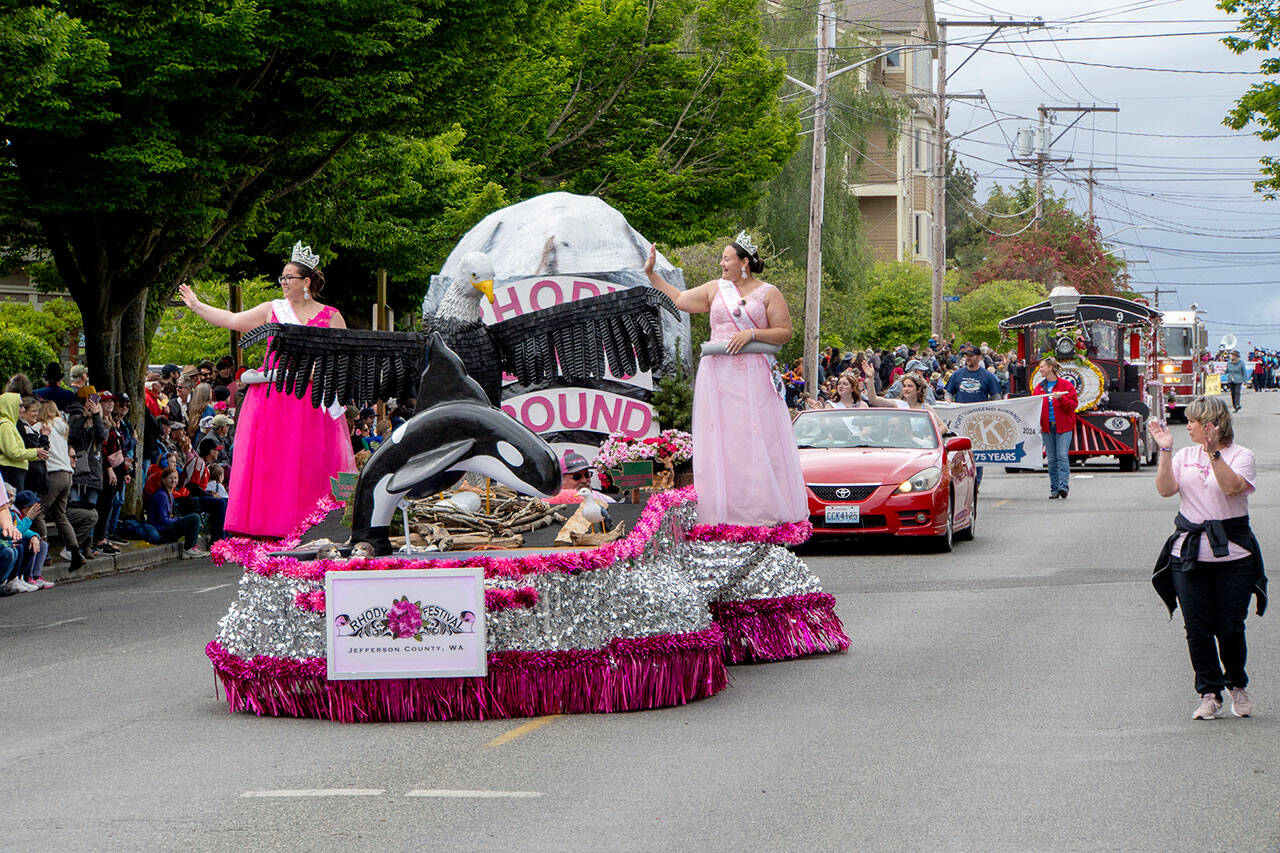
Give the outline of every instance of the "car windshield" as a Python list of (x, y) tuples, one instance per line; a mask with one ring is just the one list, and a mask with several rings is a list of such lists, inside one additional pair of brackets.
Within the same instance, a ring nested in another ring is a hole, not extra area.
[(932, 417), (925, 411), (851, 409), (803, 413), (794, 421), (793, 428), (798, 446), (802, 448), (845, 448), (858, 447), (919, 449), (939, 447)]

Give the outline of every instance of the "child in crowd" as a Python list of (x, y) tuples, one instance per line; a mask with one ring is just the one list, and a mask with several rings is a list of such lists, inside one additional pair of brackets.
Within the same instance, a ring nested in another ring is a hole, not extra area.
[(10, 498), (6, 488), (0, 488), (0, 596), (7, 596), (22, 592), (33, 591), (38, 588), (21, 580), (17, 572), (20, 553), (15, 545), (21, 541), (21, 537), (16, 528), (10, 510)]
[(225, 470), (223, 465), (216, 463), (208, 466), (209, 476), (209, 482), (206, 491), (213, 497), (225, 499), (229, 499), (229, 494), (224, 484), (225, 478)]
[(36, 589), (44, 589), (52, 587), (54, 583), (42, 577), (42, 571), (48, 556), (48, 542), (32, 528), (42, 509), (39, 497), (34, 491), (23, 489), (14, 496), (12, 505), (18, 514), (16, 527), (22, 538), (16, 573), (25, 583)]

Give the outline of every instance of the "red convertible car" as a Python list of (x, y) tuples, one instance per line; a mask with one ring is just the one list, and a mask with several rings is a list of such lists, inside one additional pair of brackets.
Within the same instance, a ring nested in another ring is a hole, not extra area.
[(803, 412), (792, 425), (799, 449), (815, 536), (879, 534), (931, 537), (938, 550), (950, 551), (953, 539), (973, 539), (977, 513), (975, 467), (968, 438), (953, 436), (931, 412), (917, 409), (833, 409)]

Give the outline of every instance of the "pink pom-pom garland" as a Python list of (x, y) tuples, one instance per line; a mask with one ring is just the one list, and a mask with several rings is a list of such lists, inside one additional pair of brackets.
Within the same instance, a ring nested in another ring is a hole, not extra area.
[[(508, 557), (481, 555), (449, 560), (387, 558), (358, 558), (342, 561), (317, 560), (305, 561), (274, 554), (296, 548), (305, 532), (343, 504), (327, 496), (321, 500), (314, 511), (286, 538), (272, 544), (240, 538), (222, 540), (213, 546), (213, 555), (216, 562), (234, 561), (259, 574), (270, 575), (279, 574), (296, 579), (320, 581), (328, 571), (446, 568), (470, 566), (483, 567), (487, 578), (519, 578), (526, 575), (555, 572), (570, 573), (604, 568), (640, 556), (659, 529), (669, 509), (697, 501), (694, 486), (656, 493), (648, 500), (634, 529), (623, 539), (591, 549)], [(812, 525), (806, 520), (772, 526), (694, 525), (687, 533), (689, 538), (704, 541), (757, 542), (784, 545), (797, 545), (807, 540), (812, 533)]]

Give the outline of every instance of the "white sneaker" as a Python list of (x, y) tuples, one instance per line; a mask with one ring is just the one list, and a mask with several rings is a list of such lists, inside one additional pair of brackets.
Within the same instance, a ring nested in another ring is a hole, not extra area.
[(71, 559), (71, 554), (68, 548), (64, 547), (59, 553), (59, 556), (64, 560), (69, 562)]
[(183, 557), (189, 559), (203, 558), (208, 556), (208, 552), (197, 548), (193, 548), (191, 549), (185, 549), (183, 553)]
[(28, 582), (24, 579), (20, 578), (16, 578), (12, 581), (21, 592), (29, 592), (36, 591), (41, 588), (34, 584)]
[(1201, 695), (1201, 704), (1193, 713), (1193, 720), (1211, 720), (1217, 718), (1217, 713), (1222, 709), (1222, 702), (1213, 694), (1207, 693)]

